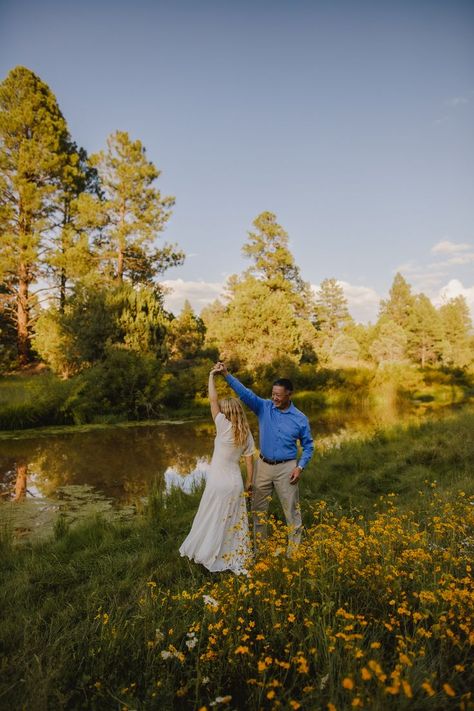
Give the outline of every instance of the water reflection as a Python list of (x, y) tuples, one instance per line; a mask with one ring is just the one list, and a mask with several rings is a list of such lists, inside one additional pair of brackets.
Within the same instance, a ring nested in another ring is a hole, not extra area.
[[(188, 492), (204, 479), (208, 470), (215, 432), (211, 418), (201, 422), (167, 423), (115, 427), (82, 432), (78, 430), (0, 441), (0, 499), (4, 501), (22, 501), (26, 498), (54, 498), (59, 488), (71, 485), (90, 485), (120, 506), (131, 504), (148, 495), (151, 485), (167, 492), (174, 485)], [(320, 449), (358, 434), (368, 434), (381, 427), (400, 422), (417, 421), (426, 414), (419, 409), (409, 413), (387, 405), (379, 409), (355, 408), (311, 411), (306, 405), (301, 405), (310, 418), (316, 445)], [(256, 418), (250, 415), (249, 420), (256, 442), (258, 431)]]
[(169, 493), (172, 488), (178, 488), (187, 493), (191, 492), (206, 480), (208, 472), (210, 468), (210, 461), (206, 459), (200, 459), (196, 464), (196, 468), (186, 474), (180, 473), (170, 466), (165, 472), (164, 476), (166, 492)]
[(15, 468), (16, 470), (16, 477), (15, 484), (14, 501), (18, 502), (22, 500), (26, 497), (27, 487), (27, 483), (28, 465), (26, 459), (20, 458), (16, 464)]

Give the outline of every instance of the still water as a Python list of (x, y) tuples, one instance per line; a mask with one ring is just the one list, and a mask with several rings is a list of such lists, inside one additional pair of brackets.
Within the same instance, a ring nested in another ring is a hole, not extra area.
[[(79, 486), (96, 492), (118, 507), (134, 504), (148, 495), (151, 485), (165, 491), (176, 485), (186, 491), (204, 479), (210, 463), (215, 433), (213, 422), (210, 417), (199, 421), (141, 423), (84, 429), (66, 428), (62, 430), (4, 434), (9, 439), (0, 439), (0, 501), (52, 500), (66, 488), (79, 492)], [(316, 447), (320, 449), (348, 438), (373, 431), (377, 428), (400, 422), (415, 421), (427, 416), (424, 410), (401, 411), (385, 406), (376, 410), (372, 409), (351, 408), (340, 410), (306, 411), (310, 419)], [(249, 421), (257, 443), (258, 428), (256, 420), (251, 414)]]

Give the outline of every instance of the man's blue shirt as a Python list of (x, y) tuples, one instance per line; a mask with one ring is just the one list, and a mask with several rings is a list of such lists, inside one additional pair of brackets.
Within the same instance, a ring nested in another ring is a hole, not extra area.
[(288, 460), (297, 458), (297, 443), (299, 439), (303, 451), (298, 466), (305, 467), (313, 454), (314, 446), (308, 419), (304, 414), (291, 403), (289, 408), (284, 411), (279, 410), (271, 400), (261, 398), (247, 388), (234, 376), (227, 374), (225, 378), (229, 385), (247, 406), (257, 415), (259, 422), (259, 440), (261, 453), (265, 458), (273, 460)]

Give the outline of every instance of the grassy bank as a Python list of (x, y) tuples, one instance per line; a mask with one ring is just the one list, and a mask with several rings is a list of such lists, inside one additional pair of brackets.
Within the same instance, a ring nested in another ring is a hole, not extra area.
[(302, 486), (306, 537), (294, 560), (275, 554), (285, 533), (277, 517), (270, 546), (244, 579), (228, 574), (214, 576), (178, 557), (177, 550), (188, 530), (199, 499), (199, 491), (188, 496), (176, 490), (165, 500), (157, 493), (150, 497), (147, 510), (130, 522), (116, 523), (95, 519), (69, 529), (60, 518), (54, 538), (44, 543), (15, 546), (5, 530), (1, 546), (1, 641), (0, 708), (139, 709), (349, 709), (427, 709), (474, 708), (469, 694), (474, 682), (471, 632), (474, 594), (470, 566), (474, 549), (473, 484), (472, 478), (474, 414), (464, 413), (441, 422), (427, 423), (418, 428), (387, 430), (366, 441), (346, 442), (315, 457)]
[[(182, 373), (177, 377), (164, 372), (154, 381), (132, 361), (98, 365), (66, 381), (44, 370), (34, 375), (20, 374), (0, 377), (0, 430), (18, 430), (49, 426), (99, 424), (115, 424), (120, 422), (168, 418), (178, 419), (208, 414), (208, 402), (204, 395), (207, 370), (202, 364), (186, 370), (187, 381)], [(325, 408), (405, 407), (428, 404), (433, 408), (469, 402), (474, 398), (473, 375), (463, 371), (446, 371), (432, 368), (422, 369), (408, 365), (382, 368), (357, 368), (332, 370), (306, 366), (296, 370), (293, 376), (296, 387), (295, 403), (306, 411), (318, 411)], [(263, 396), (267, 398), (273, 374), (264, 382), (254, 382), (244, 373), (244, 380)]]

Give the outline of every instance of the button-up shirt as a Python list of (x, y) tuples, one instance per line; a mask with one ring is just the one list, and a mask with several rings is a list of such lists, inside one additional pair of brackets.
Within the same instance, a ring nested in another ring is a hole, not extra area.
[(299, 440), (303, 451), (298, 465), (304, 468), (313, 454), (314, 446), (308, 419), (304, 414), (291, 403), (287, 409), (282, 411), (275, 406), (272, 400), (261, 398), (247, 388), (234, 376), (227, 374), (225, 378), (228, 384), (247, 406), (257, 415), (259, 423), (259, 440), (261, 454), (266, 458), (272, 460), (289, 460), (297, 458), (297, 441)]

